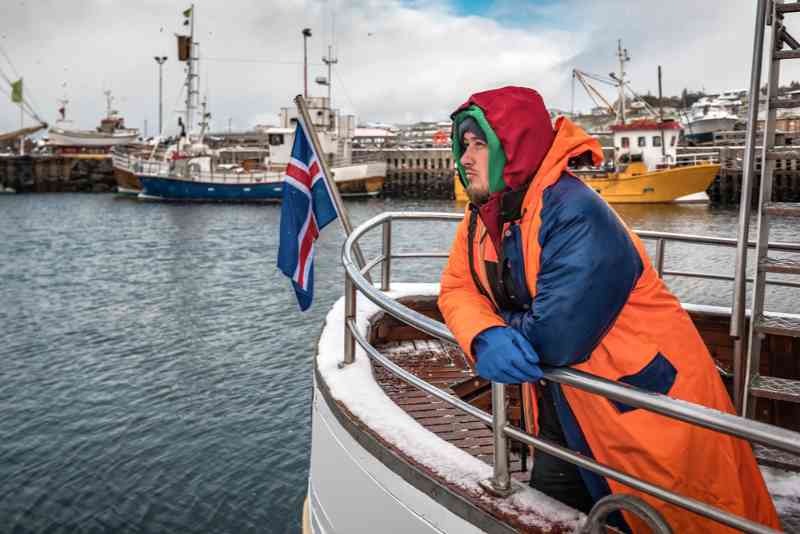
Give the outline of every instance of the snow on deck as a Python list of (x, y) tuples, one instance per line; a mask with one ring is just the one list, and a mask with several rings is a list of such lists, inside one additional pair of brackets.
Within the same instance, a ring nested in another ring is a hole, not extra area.
[(783, 471), (775, 468), (765, 466), (761, 466), (761, 470), (766, 484), (771, 495), (777, 511), (780, 516), (785, 517), (800, 518), (800, 473)]
[[(546, 530), (554, 523), (577, 531), (585, 519), (583, 514), (531, 488), (516, 493), (507, 499), (499, 499), (487, 494), (479, 485), (479, 481), (492, 477), (493, 467), (440, 438), (422, 426), (389, 398), (374, 379), (369, 358), (361, 347), (356, 344), (355, 362), (339, 370), (338, 365), (343, 359), (344, 335), (344, 298), (340, 298), (328, 314), (318, 347), (317, 366), (334, 399), (345, 405), (349, 411), (386, 441), (446, 481), (465, 490), (469, 494), (488, 503), (505, 513), (516, 517), (525, 525)], [(439, 284), (396, 284), (387, 296), (395, 299), (406, 296), (438, 295)], [(370, 318), (382, 310), (358, 293), (356, 320), (360, 331), (366, 333)]]

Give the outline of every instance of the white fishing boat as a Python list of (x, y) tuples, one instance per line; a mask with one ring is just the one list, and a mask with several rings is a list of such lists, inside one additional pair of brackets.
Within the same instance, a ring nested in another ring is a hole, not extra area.
[(686, 137), (689, 141), (698, 143), (712, 141), (714, 132), (731, 131), (740, 120), (731, 108), (738, 105), (736, 101), (732, 101), (728, 98), (724, 99), (712, 96), (703, 97), (692, 105), (686, 121)]
[(123, 118), (112, 108), (113, 98), (110, 91), (105, 92), (107, 103), (106, 116), (101, 120), (101, 124), (94, 130), (78, 130), (65, 128), (64, 125), (69, 123), (65, 116), (65, 101), (62, 101), (61, 118), (48, 132), (48, 145), (55, 147), (113, 147), (133, 144), (137, 142), (139, 135), (138, 129), (125, 127)]
[[(638, 516), (658, 534), (673, 532), (655, 509), (639, 498), (619, 493), (598, 501), (588, 517), (527, 486), (530, 467), (529, 447), (547, 452), (679, 506), (746, 532), (777, 532), (633, 477), (527, 433), (519, 421), (520, 402), (513, 386), (490, 384), (476, 376), (441, 319), (436, 302), (438, 284), (397, 283), (391, 278), (396, 255), (392, 250), (391, 228), (406, 221), (424, 222), (429, 231), (453, 231), (443, 221), (460, 221), (462, 214), (384, 213), (362, 224), (347, 239), (341, 256), (346, 272), (344, 295), (328, 314), (314, 361), (311, 462), (307, 498), (303, 513), (303, 533), (392, 533), (565, 532), (600, 533), (607, 514), (619, 510)], [(768, 487), (787, 533), (800, 529), (800, 432), (732, 415), (563, 369), (547, 372), (547, 379), (754, 442)], [(720, 366), (724, 378), (729, 380), (733, 341), (728, 335), (731, 309), (693, 304), (684, 304)], [(736, 240), (640, 231), (640, 238), (656, 242), (662, 252), (670, 241), (709, 247), (736, 247)], [(369, 231), (383, 228), (383, 250), (364, 269), (356, 263), (355, 247)], [(762, 360), (778, 366), (792, 355), (778, 352), (762, 353)], [(764, 346), (778, 347), (791, 339), (791, 335), (768, 334)], [(428, 251), (416, 253), (404, 249), (403, 260), (447, 256)], [(364, 276), (380, 265), (380, 285)], [(800, 245), (779, 244), (774, 249), (800, 253)], [(795, 430), (800, 422), (795, 415), (783, 422)], [(800, 316), (783, 314), (785, 320), (799, 320)], [(719, 275), (707, 274), (708, 282)]]
[[(297, 115), (293, 108), (283, 108), (280, 113), (281, 126), (261, 129), (260, 134), (266, 134), (269, 155), (247, 168), (229, 163), (230, 155), (211, 150), (203, 142), (207, 127), (206, 103), (203, 101), (199, 136), (190, 132), (174, 147), (168, 148), (159, 160), (154, 150), (150, 155), (120, 150), (114, 151), (113, 164), (119, 192), (126, 194), (136, 193), (140, 198), (151, 200), (249, 202), (276, 201), (283, 197), (283, 175), (290, 160)], [(309, 97), (307, 101), (312, 123), (318, 132), (323, 155), (343, 196), (375, 196), (382, 191), (387, 165), (386, 161), (354, 161), (351, 153), (356, 119), (351, 115), (343, 116), (330, 107), (330, 97)], [(196, 12), (193, 5), (188, 16), (189, 35), (178, 35), (179, 60), (187, 62), (185, 124), (191, 131), (194, 110), (198, 107), (199, 83), (196, 67), (198, 43), (194, 39), (194, 23)]]

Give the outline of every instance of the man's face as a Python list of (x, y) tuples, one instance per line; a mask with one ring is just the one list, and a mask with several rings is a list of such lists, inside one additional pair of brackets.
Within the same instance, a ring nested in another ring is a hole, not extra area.
[(489, 197), (489, 182), (488, 175), (489, 149), (486, 143), (470, 132), (466, 132), (463, 138), (464, 152), (460, 159), (460, 161), (465, 171), (469, 184), (466, 191), (472, 203), (479, 206), (485, 203)]

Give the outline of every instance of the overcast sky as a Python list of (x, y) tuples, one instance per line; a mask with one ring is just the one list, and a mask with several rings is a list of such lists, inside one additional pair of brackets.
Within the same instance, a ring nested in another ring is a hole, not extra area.
[[(684, 87), (712, 91), (748, 87), (755, 8), (753, 0), (613, 0), (511, 1), (480, 2), (471, 0), (371, 0), (348, 2), (341, 0), (196, 0), (196, 39), (200, 44), (201, 94), (208, 97), (214, 129), (243, 129), (277, 122), (277, 112), (302, 91), (303, 27), (311, 27), (309, 79), (326, 74), (321, 58), (332, 43), (339, 61), (333, 72), (333, 105), (358, 116), (359, 121), (406, 122), (443, 119), (472, 92), (504, 85), (526, 85), (540, 90), (548, 106), (568, 110), (571, 104), (571, 69), (576, 68), (604, 75), (616, 68), (616, 40), (621, 37), (632, 58), (626, 69), (636, 91), (657, 93), (657, 64), (663, 66), (665, 95), (678, 94)], [(163, 67), (165, 131), (175, 130), (185, 64), (177, 61), (174, 33), (185, 31), (181, 11), (189, 7), (190, 1), (151, 0), (2, 0), (0, 31), (0, 70), (11, 78), (23, 76), (27, 96), (44, 120), (55, 122), (59, 98), (69, 98), (68, 115), (76, 128), (94, 128), (105, 111), (104, 90), (111, 90), (129, 126), (143, 128), (146, 119), (151, 136), (157, 127), (158, 68), (153, 57), (161, 54), (170, 57)], [(9, 101), (7, 83), (0, 79), (0, 132), (19, 126), (18, 108)], [(576, 108), (588, 110), (591, 101), (576, 87)], [(800, 78), (797, 65), (787, 67), (783, 79)], [(326, 88), (310, 83), (311, 95), (325, 95)]]

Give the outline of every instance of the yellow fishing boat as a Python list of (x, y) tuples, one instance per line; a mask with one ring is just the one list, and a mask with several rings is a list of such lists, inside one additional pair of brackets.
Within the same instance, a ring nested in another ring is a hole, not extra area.
[[(644, 120), (611, 127), (614, 136), (615, 166), (609, 170), (595, 169), (588, 170), (574, 169), (574, 173), (599, 194), (609, 203), (660, 203), (673, 202), (689, 195), (705, 192), (719, 173), (720, 164), (706, 160), (699, 160), (684, 164), (677, 164), (676, 147), (681, 128), (680, 123), (671, 121), (660, 122)], [(468, 202), (468, 197), (456, 175), (454, 180), (455, 197), (458, 202)]]
[(706, 191), (720, 170), (720, 164), (706, 163), (684, 166), (679, 166), (651, 171), (640, 161), (631, 164), (622, 172), (588, 176), (580, 176), (586, 184), (597, 192), (609, 203), (658, 203), (671, 202), (689, 195)]
[[(636, 162), (631, 164), (622, 172), (588, 176), (577, 175), (590, 187), (603, 197), (608, 203), (661, 203), (672, 202), (682, 197), (707, 190), (720, 170), (720, 164), (706, 163), (648, 171), (644, 163)], [(468, 197), (456, 174), (454, 180), (456, 201), (467, 203)]]

